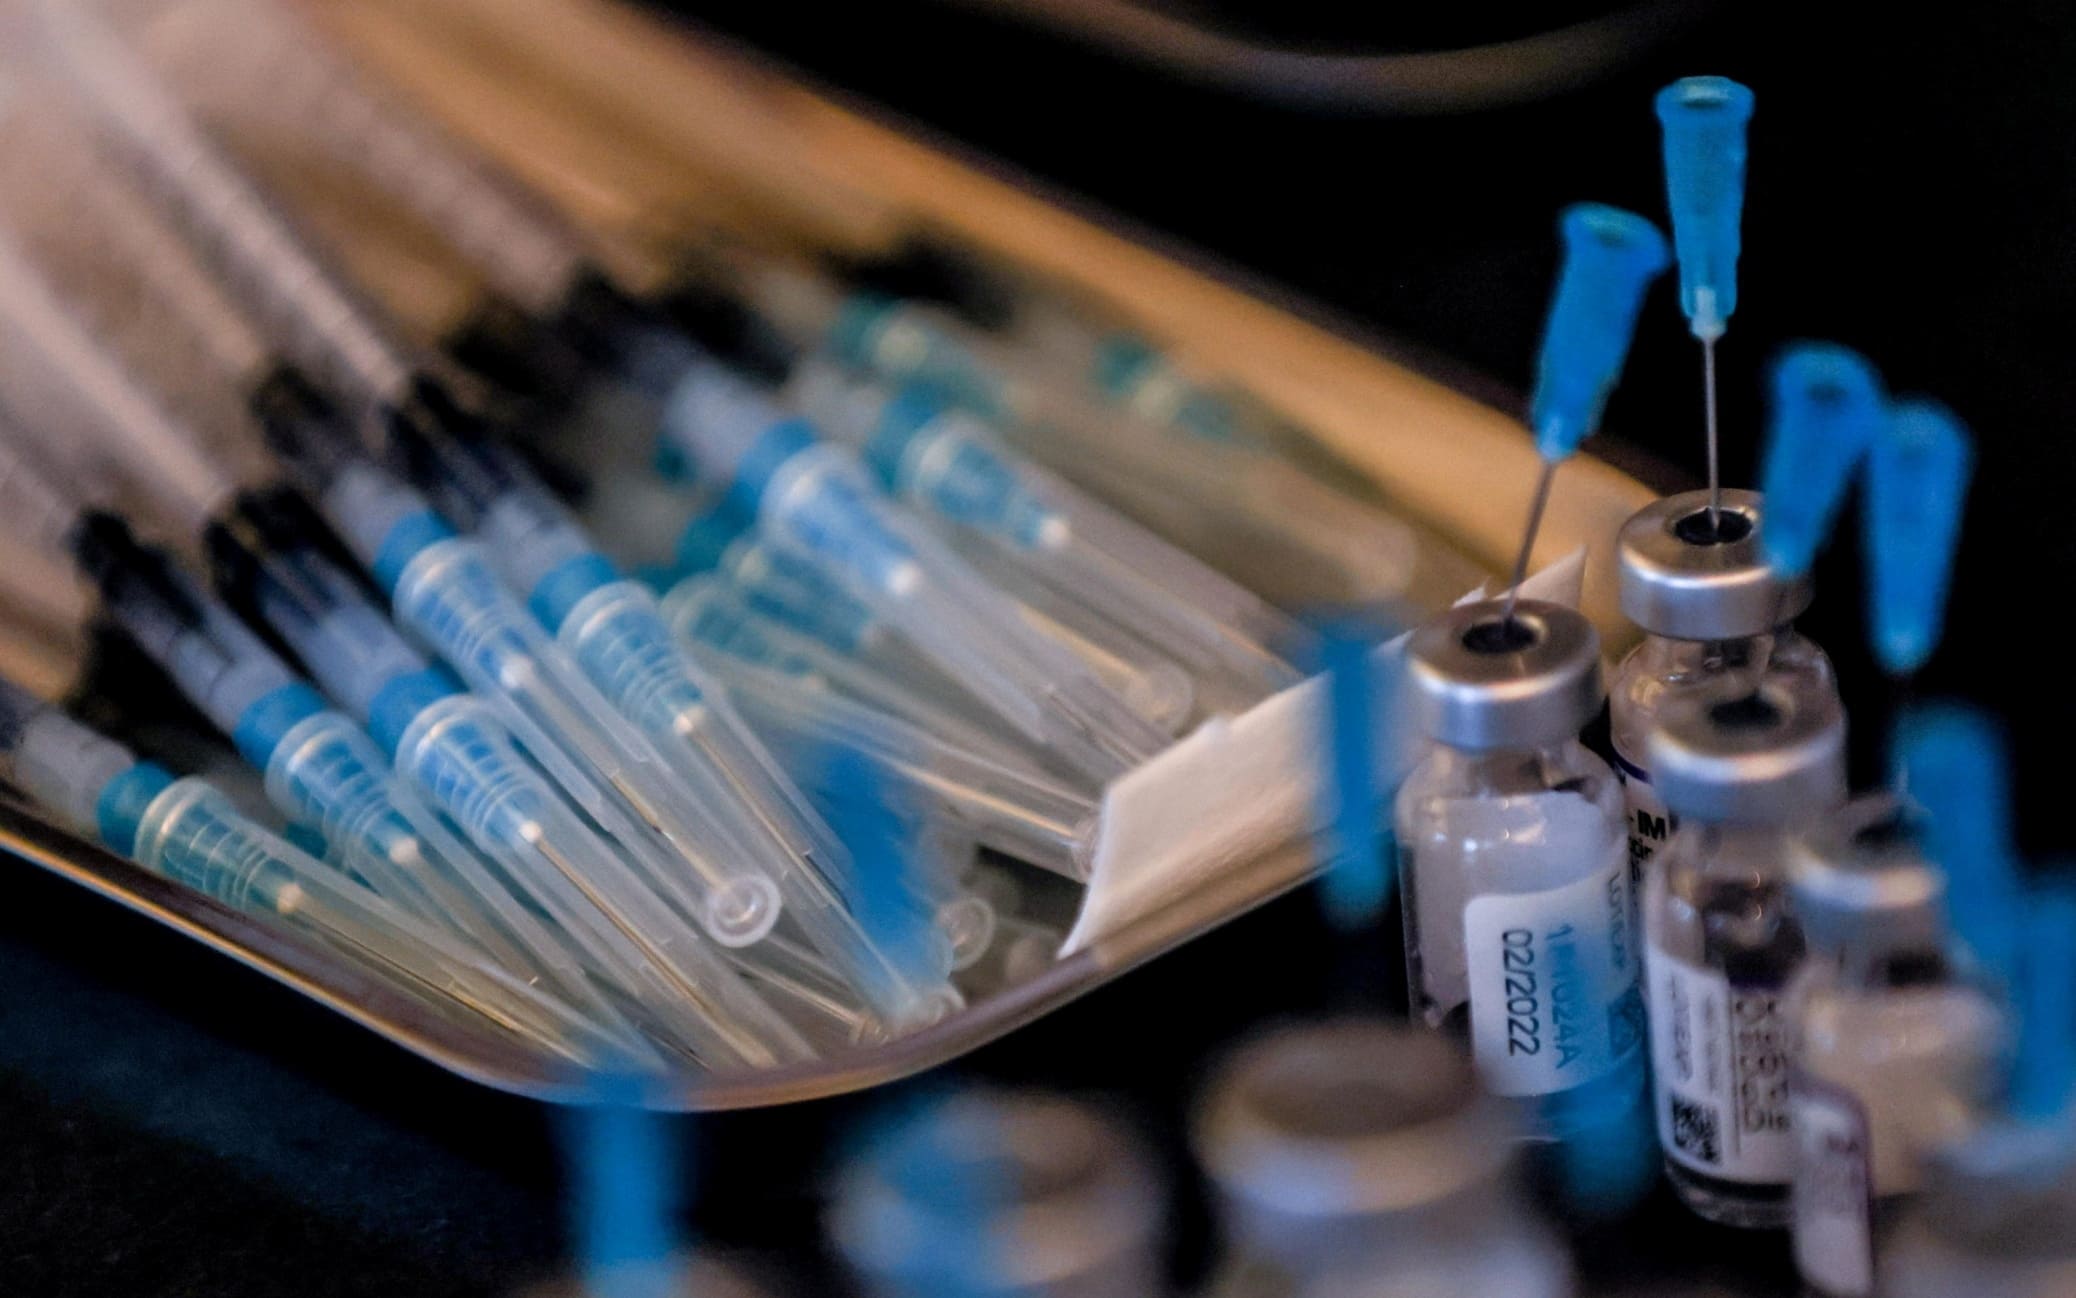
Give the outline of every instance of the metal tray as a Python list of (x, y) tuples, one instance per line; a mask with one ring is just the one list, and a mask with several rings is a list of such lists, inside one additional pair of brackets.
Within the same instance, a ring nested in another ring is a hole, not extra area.
[[(1538, 463), (1526, 434), (1511, 417), (1321, 321), (1321, 313), (1241, 287), (1235, 273), (1177, 253), (996, 168), (931, 143), (714, 43), (608, 0), (494, 0), (501, 12), (520, 11), (540, 37), (583, 50), (589, 64), (640, 88), (640, 98), (665, 121), (718, 120), (742, 138), (721, 141), (746, 168), (785, 158), (790, 187), (808, 176), (1003, 261), (1082, 290), (1225, 372), (1307, 428), (1345, 472), (1370, 482), (1401, 511), (1493, 569), (1506, 563)], [(168, 926), (454, 1073), (487, 1086), (550, 1101), (578, 1098), (584, 1079), (499, 1035), (434, 1014), (426, 1003), (323, 950), (301, 944), (54, 827), (32, 810), (0, 798), (0, 869), (39, 867)], [(736, 1077), (690, 1076), (653, 1102), (676, 1110), (721, 1110), (782, 1104), (866, 1088), (916, 1073), (994, 1040), (1305, 881), (1312, 865), (1307, 848), (1297, 845), (1208, 879), (1184, 901), (1138, 919), (1039, 974), (915, 1035), (810, 1065)], [(1615, 611), (1605, 544), (1621, 521), (1653, 495), (1633, 477), (1587, 456), (1562, 475), (1543, 528), (1544, 555), (1589, 545), (1585, 606), (1614, 648), (1628, 632)], [(493, 0), (416, 0), (427, 22), (464, 22)], [(371, 41), (366, 50), (409, 82), (409, 45)], [(403, 10), (400, 0), (324, 8), (331, 14)]]

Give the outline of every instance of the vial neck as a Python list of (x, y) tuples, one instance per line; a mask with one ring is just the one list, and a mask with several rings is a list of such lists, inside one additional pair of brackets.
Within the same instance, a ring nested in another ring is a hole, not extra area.
[(1690, 848), (1687, 854), (1690, 862), (1708, 872), (1778, 878), (1785, 874), (1790, 844), (1790, 831), (1783, 825), (1739, 825), (1701, 822), (1686, 818), (1681, 824), (1681, 832), (1689, 836)]
[(1716, 640), (1688, 640), (1652, 633), (1646, 635), (1639, 650), (1644, 663), (1654, 675), (1677, 678), (1691, 676), (1696, 677), (1747, 668), (1770, 657), (1776, 640), (1793, 634), (1789, 628), (1784, 627), (1771, 634)]
[(1574, 778), (1584, 758), (1584, 748), (1576, 738), (1569, 738), (1550, 744), (1516, 749), (1468, 750), (1437, 744), (1434, 758), (1457, 783), (1471, 793), (1498, 796), (1546, 791)]

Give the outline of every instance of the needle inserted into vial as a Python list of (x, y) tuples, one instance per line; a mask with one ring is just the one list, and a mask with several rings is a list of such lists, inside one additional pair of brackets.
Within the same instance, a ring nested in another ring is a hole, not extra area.
[(1663, 149), (1674, 242), (1680, 273), (1680, 303), (1703, 352), (1706, 443), (1710, 519), (1713, 524), (1720, 510), (1720, 488), (1715, 349), (1735, 308), (1746, 151), (1746, 129), (1755, 104), (1751, 90), (1723, 76), (1685, 77), (1660, 91), (1655, 109), (1663, 130)]
[(1541, 463), (1523, 539), (1507, 591), (1503, 622), (1511, 622), (1519, 588), (1524, 580), (1558, 465), (1597, 429), (1607, 398), (1617, 382), (1632, 340), (1645, 291), (1670, 260), (1664, 237), (1651, 222), (1632, 213), (1600, 204), (1578, 204), (1565, 210), (1560, 219), (1563, 260), (1543, 334), (1529, 419)]

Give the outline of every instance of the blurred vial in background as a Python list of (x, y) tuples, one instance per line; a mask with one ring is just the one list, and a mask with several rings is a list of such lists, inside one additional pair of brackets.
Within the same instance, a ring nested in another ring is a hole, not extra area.
[(2000, 999), (1974, 980), (1946, 925), (1946, 878), (1923, 857), (1906, 813), (1893, 798), (1860, 798), (1795, 844), (1790, 896), (1808, 945), (1808, 960), (1788, 991), (1790, 1038), (1795, 1057), (1790, 1090), (1797, 1155), (1791, 1210), (1796, 1262), (1811, 1292), (1821, 1298), (1860, 1298), (1875, 1293), (1874, 1247), (1900, 1199), (1923, 1187), (1927, 1158), (1981, 1129), (2000, 1085), (2011, 1030)]
[(1527, 1210), (1515, 1187), (1513, 1132), (1505, 1109), (1485, 1094), (1459, 1045), (1441, 1037), (1372, 1021), (1349, 1020), (1281, 1029), (1240, 1048), (1216, 1073), (1196, 1112), (1191, 1142), (1217, 1193), (1226, 1251), (1204, 1298), (1566, 1298), (1574, 1292), (1570, 1262), (1559, 1241)]
[(1156, 1298), (1167, 1291), (1163, 1247), (1164, 1198), (1150, 1163), (1131, 1134), (1085, 1106), (1045, 1094), (972, 1091), (937, 1100), (889, 1124), (839, 1175), (829, 1226), (834, 1243), (869, 1298)]
[(2065, 1117), (2053, 1128), (2003, 1123), (1938, 1152), (1929, 1161), (1927, 1194), (1899, 1226), (1879, 1257), (1883, 1298), (2065, 1298), (2076, 1293), (2076, 1134)]

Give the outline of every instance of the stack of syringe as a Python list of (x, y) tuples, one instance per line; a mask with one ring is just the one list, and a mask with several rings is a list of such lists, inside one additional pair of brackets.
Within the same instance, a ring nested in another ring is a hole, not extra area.
[[(346, 877), (587, 1021), (711, 1067), (771, 1066), (928, 1024), (1036, 953), (1050, 930), (1002, 909), (1019, 888), (989, 857), (1007, 856), (1076, 881), (1086, 877), (1101, 790), (1205, 716), (1244, 708), (1295, 682), (1300, 633), (1266, 601), (1024, 457), (946, 375), (906, 376), (777, 332), (789, 317), (739, 258), (714, 262), (733, 297), (651, 305), (616, 287), (583, 237), (530, 195), (374, 87), (281, 5), (141, 0), (17, 6), (0, 110), (0, 156), (46, 181), (0, 203), (0, 453), (11, 546), (70, 573), (58, 620), (73, 637), (99, 627), (142, 652), (251, 765), (280, 815)], [(351, 223), (322, 220), (323, 195), (268, 183), (251, 155), (260, 128), (320, 164), (350, 171), (417, 216), (502, 306), (504, 355), (533, 359), (474, 372), (419, 341), (352, 266)], [(905, 868), (891, 879), (861, 868), (830, 825), (863, 770), (899, 802)], [(517, 433), (587, 417), (596, 393), (619, 393), (622, 416), (582, 461), (541, 471)], [(888, 890), (928, 924), (884, 931)], [(483, 374), (558, 376), (517, 393)], [(1161, 462), (1143, 426), (1119, 450)], [(576, 482), (581, 514), (547, 484)]]

